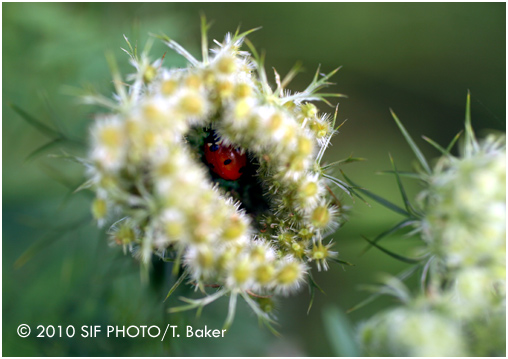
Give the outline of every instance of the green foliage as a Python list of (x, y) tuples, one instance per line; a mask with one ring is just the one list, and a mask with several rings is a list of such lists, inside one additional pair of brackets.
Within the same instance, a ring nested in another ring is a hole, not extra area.
[(332, 346), (335, 356), (342, 357), (355, 357), (362, 356), (361, 350), (355, 337), (353, 328), (349, 320), (345, 314), (335, 307), (326, 307), (323, 312), (323, 319), (326, 329), (328, 339)]

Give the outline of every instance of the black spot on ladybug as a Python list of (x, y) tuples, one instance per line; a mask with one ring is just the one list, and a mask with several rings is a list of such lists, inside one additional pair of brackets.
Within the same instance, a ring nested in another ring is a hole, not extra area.
[(241, 173), (243, 173), (244, 172), (246, 167), (244, 166), (240, 168), (238, 172)]
[(224, 165), (228, 165), (233, 161), (230, 159), (228, 159), (224, 161)]
[(213, 152), (217, 151), (219, 148), (220, 147), (216, 144), (212, 144), (214, 145), (211, 145), (210, 150)]

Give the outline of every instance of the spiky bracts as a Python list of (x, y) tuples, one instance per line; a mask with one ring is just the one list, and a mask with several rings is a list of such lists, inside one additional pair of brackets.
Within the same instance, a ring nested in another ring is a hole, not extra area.
[(506, 151), (504, 135), (491, 135), (478, 142), (471, 127), (468, 96), (465, 137), (459, 156), (452, 156), (449, 152), (451, 147), (445, 150), (431, 140), (427, 140), (443, 153), (432, 169), (428, 164), (399, 121), (395, 118), (420, 161), (421, 169), (419, 176), (425, 187), (418, 197), (419, 205), (417, 209), (407, 205), (408, 216), (425, 243), (426, 254), (419, 264), (423, 274), (421, 280), (422, 292), (414, 297), (397, 278), (390, 278), (383, 287), (383, 292), (393, 294), (402, 301), (403, 305), (378, 314), (363, 324), (360, 330), (360, 336), (368, 353), (379, 356), (505, 356), (506, 242)]
[[(230, 35), (208, 53), (205, 30), (203, 36), (203, 60), (199, 61), (171, 39), (161, 35), (161, 40), (189, 61), (187, 68), (171, 69), (163, 68), (161, 59), (151, 63), (144, 52), (140, 57), (129, 44), (128, 54), (137, 71), (128, 78), (131, 82), (126, 86), (112, 65), (116, 93), (113, 100), (100, 97), (88, 97), (86, 101), (108, 105), (112, 113), (97, 117), (91, 132), (89, 183), (97, 194), (92, 210), (100, 225), (117, 220), (109, 231), (112, 242), (130, 249), (145, 264), (150, 263), (153, 254), (172, 259), (185, 268), (184, 279), (203, 290), (207, 286), (220, 287), (219, 291), (200, 300), (188, 300), (187, 308), (200, 307), (224, 294), (230, 294), (230, 312), (227, 325), (232, 321), (237, 296), (242, 295), (258, 314), (267, 318), (253, 299), (260, 295), (289, 294), (300, 288), (307, 278), (309, 262), (317, 262), (319, 269), (327, 269), (327, 259), (337, 256), (323, 240), (344, 221), (344, 210), (328, 186), (329, 180), (320, 164), (323, 154), (336, 130), (334, 116), (320, 114), (312, 103), (336, 95), (319, 93), (331, 75), (321, 76), (318, 71), (312, 83), (302, 92), (292, 93), (284, 89), (297, 71), (291, 71), (282, 82), (276, 73), (277, 89), (271, 89), (264, 71), (262, 58), (240, 49), (247, 33)], [(213, 134), (222, 146), (233, 146), (248, 154), (253, 170), (250, 177), (240, 182), (212, 180), (203, 160), (204, 138)], [(243, 195), (241, 185), (258, 185), (260, 192)], [(263, 198), (263, 206), (251, 206), (255, 198)]]

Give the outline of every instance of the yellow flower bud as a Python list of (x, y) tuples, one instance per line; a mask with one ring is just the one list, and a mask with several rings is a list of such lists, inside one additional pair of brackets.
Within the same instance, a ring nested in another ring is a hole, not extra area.
[(186, 94), (180, 101), (180, 107), (182, 112), (189, 115), (199, 115), (203, 114), (205, 105), (203, 99), (199, 95), (195, 94)]
[(235, 88), (235, 89), (234, 93), (237, 98), (244, 98), (250, 96), (252, 93), (252, 87), (244, 83), (239, 83)]
[(302, 136), (301, 135), (298, 139), (297, 146), (297, 153), (303, 157), (307, 156), (311, 154), (313, 149), (313, 145), (312, 140), (306, 137)]
[(267, 284), (268, 283), (272, 280), (274, 276), (275, 270), (274, 266), (272, 264), (268, 263), (269, 264), (264, 264), (259, 266), (256, 270), (255, 273), (255, 277), (256, 281), (263, 285)]
[(313, 211), (311, 217), (311, 224), (317, 228), (323, 228), (327, 226), (329, 224), (330, 220), (330, 212), (327, 206), (317, 206)]
[(232, 96), (233, 92), (233, 83), (229, 81), (222, 81), (224, 82), (220, 82), (217, 86), (217, 90), (219, 94), (220, 97), (224, 97), (226, 98)]
[(166, 96), (168, 96), (174, 93), (178, 86), (178, 82), (174, 80), (167, 80), (163, 82), (161, 86), (161, 93)]
[(242, 261), (236, 265), (233, 270), (232, 274), (234, 279), (237, 284), (242, 284), (246, 282), (250, 277), (251, 271), (252, 273), (252, 269), (251, 267), (247, 261)]
[(145, 70), (144, 74), (143, 75), (143, 80), (146, 82), (144, 83), (149, 83), (155, 78), (157, 71), (153, 66), (149, 65)]
[(190, 74), (185, 80), (185, 84), (190, 88), (194, 90), (200, 90), (198, 89), (202, 86), (203, 82), (201, 78), (198, 74)]
[(236, 68), (235, 58), (230, 56), (224, 56), (218, 60), (217, 67), (218, 71), (224, 74), (230, 74), (235, 72)]
[(283, 118), (281, 114), (279, 113), (275, 113), (275, 114), (271, 116), (268, 122), (268, 126), (270, 130), (275, 132), (276, 131), (283, 125)]
[(197, 261), (199, 266), (203, 269), (209, 269), (213, 267), (214, 263), (214, 258), (213, 253), (210, 249), (206, 248), (206, 249), (199, 250), (197, 257)]
[(244, 100), (241, 100), (236, 103), (234, 111), (234, 117), (238, 119), (244, 119), (249, 113), (251, 109), (251, 107), (248, 102)]
[(280, 284), (287, 285), (293, 284), (300, 276), (300, 270), (298, 264), (294, 262), (290, 262), (283, 266), (279, 271), (276, 276), (276, 279)]
[(298, 192), (300, 196), (305, 197), (311, 197), (315, 196), (318, 192), (318, 186), (316, 182), (307, 182), (300, 186), (299, 192)]
[(105, 200), (101, 198), (97, 198), (92, 202), (92, 206), (91, 210), (94, 218), (97, 220), (103, 219), (106, 216), (107, 212), (107, 204)]
[(112, 237), (116, 244), (121, 245), (126, 245), (135, 241), (136, 240), (136, 236), (135, 232), (131, 226), (127, 223), (123, 222), (120, 226), (117, 231), (115, 231)]
[(222, 238), (227, 241), (235, 240), (244, 234), (247, 228), (247, 224), (243, 221), (242, 222), (241, 218), (235, 215), (231, 218), (229, 222), (226, 226), (222, 234)]
[(107, 147), (112, 148), (117, 148), (121, 146), (123, 142), (124, 138), (123, 134), (120, 129), (120, 128), (112, 126), (107, 126), (100, 131), (99, 136), (101, 144)]
[(165, 231), (167, 236), (172, 239), (176, 239), (181, 237), (184, 232), (183, 224), (177, 221), (171, 221), (166, 223), (165, 227)]
[(317, 110), (316, 106), (311, 103), (306, 103), (301, 106), (302, 114), (307, 118), (313, 117), (316, 116), (317, 112)]

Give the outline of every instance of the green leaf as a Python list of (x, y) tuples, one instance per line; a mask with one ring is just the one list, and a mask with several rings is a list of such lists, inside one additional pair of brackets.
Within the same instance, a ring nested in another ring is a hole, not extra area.
[[(405, 177), (415, 179), (422, 179), (422, 177), (420, 174), (412, 172), (398, 171), (397, 172), (400, 177)], [(384, 171), (379, 171), (375, 173), (377, 174), (395, 174), (395, 171), (391, 170), (386, 170)]]
[[(170, 314), (186, 311), (191, 310), (197, 308), (198, 306), (194, 304), (187, 304), (189, 305), (184, 305), (177, 307), (173, 307), (168, 309), (168, 313), (172, 313)], [(184, 298), (180, 297), (179, 299), (183, 301), (184, 301)]]
[(352, 198), (352, 196), (351, 187), (346, 183), (337, 179), (334, 177), (325, 174), (322, 176), (328, 179), (333, 183), (336, 185)]
[(46, 175), (52, 179), (56, 181), (67, 188), (68, 189), (72, 191), (74, 191), (76, 187), (77, 186), (75, 182), (69, 178), (60, 171), (53, 167), (46, 164), (42, 165), (41, 164), (41, 168)]
[(451, 150), (463, 132), (463, 130), (458, 133), (457, 134), (452, 140), (448, 146), (446, 150), (449, 154), (451, 151)]
[(409, 213), (400, 207), (385, 199), (365, 189), (361, 188), (353, 182), (346, 176), (342, 170), (341, 171), (342, 174), (349, 184), (356, 187), (359, 191), (385, 207), (395, 212), (408, 217), (411, 217), (410, 213)]
[(273, 324), (277, 324), (274, 320), (270, 318), (268, 314), (262, 311), (257, 303), (252, 300), (248, 294), (241, 292), (241, 295), (247, 303), (257, 316), (261, 324), (263, 324), (276, 336), (280, 336), (280, 333), (271, 325)]
[(250, 51), (251, 51), (252, 55), (257, 63), (259, 63), (260, 59), (259, 53), (257, 51), (255, 47), (252, 42), (248, 39), (245, 39), (244, 41), (247, 45), (248, 46)]
[(260, 26), (246, 31), (242, 33), (239, 33), (239, 28), (237, 29), (235, 33), (234, 40), (237, 41), (241, 39), (243, 39), (250, 34), (263, 28)]
[(423, 293), (425, 290), (427, 279), (431, 264), (435, 258), (435, 255), (432, 255), (428, 260), (425, 265), (424, 265), (422, 270), (422, 274), (420, 278), (420, 288)]
[(338, 93), (318, 93), (314, 95), (316, 95), (323, 98), (328, 97), (337, 97), (348, 98), (348, 96), (344, 94)]
[(307, 311), (307, 315), (309, 314), (312, 307), (315, 296), (315, 290), (314, 286), (310, 285), (309, 284), (310, 298), (310, 299)]
[(321, 288), (313, 278), (312, 274), (309, 273), (308, 277), (309, 279), (309, 283), (316, 288), (323, 294), (325, 294), (324, 290)]
[(347, 310), (346, 313), (348, 313), (348, 314), (361, 308), (370, 303), (376, 299), (381, 296), (381, 293), (374, 293), (363, 300), (359, 303)]
[(105, 55), (113, 78), (113, 83), (117, 93), (120, 98), (125, 101), (127, 98), (127, 93), (123, 82), (121, 76), (119, 68), (116, 59), (112, 51), (107, 51)]
[(362, 355), (359, 347), (355, 338), (355, 332), (350, 322), (350, 321), (344, 313), (335, 307), (327, 307), (323, 312), (323, 318), (329, 343), (330, 343), (336, 357), (357, 357)]
[(201, 17), (201, 36), (202, 42), (201, 40), (202, 59), (204, 64), (208, 64), (208, 36), (207, 38), (208, 31), (211, 25), (207, 23), (206, 18), (204, 14), (201, 14), (200, 19)]
[(284, 78), (281, 83), (281, 89), (284, 89), (295, 77), (298, 73), (302, 71), (302, 64), (301, 62), (297, 62), (290, 70)]
[(333, 135), (333, 133), (326, 138), (325, 142), (321, 147), (316, 157), (316, 158), (315, 162), (319, 165), (320, 165), (322, 158), (328, 146)]
[(164, 302), (168, 299), (179, 286), (185, 279), (189, 273), (188, 270), (185, 270), (178, 278), (174, 285), (172, 286), (164, 300)]
[[(338, 109), (340, 104), (338, 102), (337, 105), (336, 104), (333, 118), (332, 125), (331, 127), (334, 128), (336, 123), (338, 113)], [(347, 119), (345, 119), (341, 124), (337, 126), (338, 127), (334, 129), (335, 133), (337, 131), (346, 123)]]
[(82, 165), (86, 167), (92, 166), (92, 162), (90, 160), (73, 155), (69, 154), (63, 150), (61, 152), (63, 153), (59, 154), (52, 154), (48, 155), (48, 157), (65, 159)]
[(478, 151), (479, 147), (478, 143), (475, 136), (471, 121), (470, 98), (470, 91), (468, 90), (466, 105), (465, 126), (465, 136), (466, 138), (464, 146), (466, 155), (470, 155), (473, 152)]
[(425, 171), (430, 174), (431, 170), (425, 158), (420, 150), (410, 135), (402, 124), (401, 122), (393, 111), (394, 110), (390, 109), (391, 114), (397, 125), (408, 143), (412, 149), (417, 158)]
[(425, 136), (422, 136), (422, 138), (436, 149), (444, 155), (449, 155), (449, 152), (441, 146), (431, 139)]
[(9, 106), (22, 118), (29, 124), (48, 137), (53, 138), (51, 139), (62, 137), (59, 132), (49, 127), (17, 106), (9, 102)]
[[(363, 307), (373, 301), (384, 293), (382, 293), (378, 288), (376, 292), (365, 299), (356, 305), (346, 311), (346, 313), (350, 313)], [(402, 281), (404, 280), (410, 276), (414, 273), (420, 268), (420, 263), (409, 268), (396, 276), (396, 277)]]
[(179, 44), (166, 35), (165, 34), (161, 35), (149, 34), (161, 40), (169, 47), (185, 58), (192, 66), (198, 66), (200, 62), (193, 56), (183, 47)]
[(415, 259), (403, 256), (395, 253), (382, 247), (373, 241), (369, 239), (364, 236), (362, 236), (363, 239), (383, 252), (394, 258), (403, 262), (412, 264), (419, 263), (420, 263), (422, 259)]
[(311, 297), (309, 303), (307, 314), (309, 314), (312, 307), (315, 295), (315, 289), (317, 288), (321, 293), (325, 294), (325, 293), (322, 289), (314, 280), (311, 273), (308, 274), (309, 284), (309, 289)]
[(261, 84), (263, 88), (263, 91), (267, 94), (271, 94), (272, 92), (270, 87), (268, 83), (266, 72), (264, 68), (265, 53), (263, 52), (260, 56), (255, 47), (249, 39), (245, 38), (244, 41), (247, 45), (252, 54), (256, 64), (256, 69), (259, 75)]
[(329, 257), (331, 258), (327, 258), (331, 261), (344, 265), (350, 266), (354, 266), (356, 265), (349, 262), (335, 258), (333, 258)]
[(129, 40), (125, 34), (123, 36), (129, 48), (129, 50), (127, 50), (122, 48), (120, 49), (126, 52), (133, 61), (138, 61), (137, 56), (135, 53), (135, 49), (132, 46)]
[(49, 114), (49, 119), (51, 122), (56, 128), (56, 132), (57, 132), (63, 137), (67, 137), (65, 133), (65, 128), (62, 122), (62, 120), (53, 106), (50, 101), (49, 96), (45, 90), (44, 91), (40, 91), (40, 95), (46, 107)]
[(366, 160), (367, 159), (363, 158), (352, 157), (352, 153), (348, 158), (333, 162), (322, 167), (322, 170), (325, 170), (337, 165), (342, 164), (346, 164), (355, 162), (366, 161)]
[(90, 220), (90, 216), (87, 216), (69, 224), (51, 228), (49, 232), (43, 237), (37, 240), (26, 250), (17, 259), (14, 264), (14, 268), (18, 269), (28, 262), (34, 256), (45, 249), (53, 243), (60, 239), (65, 238), (65, 236), (70, 234), (72, 231), (77, 229), (86, 222)]
[(341, 66), (340, 66), (330, 72), (330, 73), (323, 75), (321, 79), (317, 79), (319, 78), (320, 71), (320, 67), (319, 65), (316, 72), (313, 80), (311, 84), (303, 91), (310, 94), (312, 94), (318, 91), (322, 88), (332, 84), (334, 83), (327, 82), (329, 78), (330, 78), (343, 67)]
[(396, 298), (402, 302), (406, 304), (410, 301), (411, 297), (410, 291), (400, 278), (386, 274), (382, 274), (380, 280), (382, 284), (381, 292), (382, 294), (391, 296)]
[[(392, 234), (405, 227), (414, 223), (414, 221), (412, 220), (405, 219), (397, 224), (393, 227), (383, 232), (376, 237), (373, 241), (375, 243), (379, 242), (382, 239)], [(365, 254), (371, 247), (372, 249), (372, 245), (368, 245), (361, 253), (361, 255)]]
[(331, 106), (331, 104), (324, 98), (329, 97), (347, 97), (346, 95), (333, 93), (318, 93), (318, 91), (325, 87), (334, 84), (327, 80), (336, 73), (341, 67), (339, 67), (327, 74), (323, 75), (321, 79), (319, 79), (320, 71), (320, 65), (318, 68), (310, 85), (303, 91), (290, 96), (284, 98), (285, 102), (298, 100), (302, 101), (306, 101), (321, 100)]
[(259, 317), (259, 319), (260, 323), (266, 327), (273, 335), (277, 337), (281, 337), (282, 336), (279, 331), (278, 331), (274, 328), (273, 324), (278, 324), (275, 322), (271, 322), (265, 318), (263, 317)]
[(26, 162), (30, 161), (34, 159), (48, 150), (62, 144), (65, 140), (61, 138), (57, 138), (41, 146), (35, 150), (30, 153), (25, 159)]
[(389, 156), (390, 157), (390, 161), (392, 165), (395, 175), (398, 187), (402, 197), (403, 201), (404, 202), (406, 211), (411, 214), (415, 214), (416, 211), (413, 209), (403, 185), (399, 175), (398, 174), (396, 166), (392, 156), (391, 157), (391, 153)]
[(91, 178), (92, 179), (89, 179), (80, 185), (72, 192), (73, 194), (85, 189), (90, 188), (95, 182), (95, 180)]
[(177, 255), (175, 259), (175, 261), (173, 265), (172, 273), (175, 277), (177, 275), (180, 268), (181, 261), (183, 254), (183, 248), (179, 248), (181, 249), (178, 249)]

